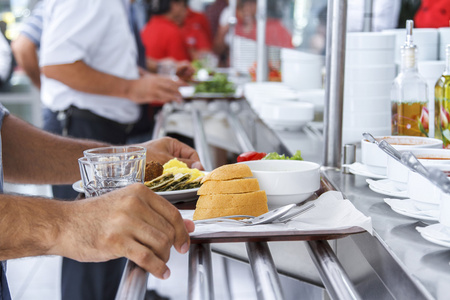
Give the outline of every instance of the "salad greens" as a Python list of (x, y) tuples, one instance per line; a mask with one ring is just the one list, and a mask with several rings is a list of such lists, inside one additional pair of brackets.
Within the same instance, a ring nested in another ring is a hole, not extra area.
[(195, 86), (195, 93), (218, 93), (231, 94), (235, 92), (235, 88), (233, 83), (229, 81), (228, 80), (226, 74), (216, 73), (210, 81), (201, 82)]
[(302, 156), (301, 155), (301, 151), (299, 150), (298, 149), (294, 155), (290, 157), (283, 154), (281, 155), (276, 152), (272, 152), (267, 154), (264, 158), (261, 159), (266, 160), (303, 160)]

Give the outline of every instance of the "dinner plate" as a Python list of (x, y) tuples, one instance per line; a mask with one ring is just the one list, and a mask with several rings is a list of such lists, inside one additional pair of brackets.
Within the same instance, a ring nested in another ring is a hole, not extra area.
[[(199, 188), (195, 188), (191, 189), (181, 190), (171, 191), (157, 192), (155, 193), (163, 197), (167, 200), (172, 203), (186, 202), (193, 201), (198, 199), (197, 192)], [(84, 190), (82, 186), (82, 181), (80, 180), (72, 184), (73, 189), (78, 192), (80, 193), (84, 193)]]
[(450, 248), (450, 235), (444, 225), (438, 223), (436, 224), (430, 225), (426, 227), (416, 227), (416, 230), (420, 233), (423, 238), (435, 244)]
[(366, 181), (369, 185), (369, 188), (373, 191), (377, 193), (394, 197), (407, 198), (409, 193), (405, 190), (401, 190), (397, 189), (392, 181), (388, 179), (382, 179), (378, 180), (366, 179)]
[(439, 211), (437, 210), (422, 211), (416, 208), (416, 207), (411, 199), (391, 199), (385, 198), (384, 200), (391, 208), (395, 212), (402, 215), (413, 218), (425, 221), (434, 221), (438, 223)]
[(383, 175), (376, 174), (368, 170), (367, 166), (361, 163), (357, 162), (356, 162), (349, 165), (345, 165), (349, 168), (350, 173), (357, 175), (373, 178), (378, 179), (384, 179), (387, 177)]

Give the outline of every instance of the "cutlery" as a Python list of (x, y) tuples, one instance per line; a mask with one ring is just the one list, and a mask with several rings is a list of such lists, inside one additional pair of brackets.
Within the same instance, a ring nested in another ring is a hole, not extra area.
[(269, 212), (257, 217), (250, 216), (249, 218), (238, 220), (232, 218), (236, 218), (243, 217), (243, 215), (237, 215), (221, 217), (194, 221), (195, 224), (207, 223), (222, 222), (226, 222), (237, 223), (245, 225), (253, 225), (275, 223), (284, 223), (313, 208), (315, 205), (312, 203), (291, 211), (293, 208), (298, 207), (296, 204), (291, 204), (269, 211)]

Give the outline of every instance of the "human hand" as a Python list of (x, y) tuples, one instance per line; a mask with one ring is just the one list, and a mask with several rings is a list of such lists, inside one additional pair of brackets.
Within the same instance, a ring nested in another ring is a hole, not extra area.
[(105, 261), (121, 257), (126, 257), (159, 279), (167, 279), (170, 275), (170, 270), (166, 264), (169, 259), (171, 246), (174, 246), (178, 252), (183, 254), (188, 252), (190, 245), (189, 232), (193, 232), (195, 226), (191, 220), (183, 220), (177, 209), (167, 201), (142, 184), (134, 184), (97, 197), (66, 203), (67, 213), (64, 220), (71, 220), (66, 222), (66, 226), (60, 228), (61, 237), (51, 253), (65, 256), (79, 261), (90, 262)]
[(128, 98), (137, 103), (164, 103), (173, 101), (177, 102), (181, 102), (182, 97), (178, 89), (182, 84), (169, 78), (162, 76), (155, 75), (148, 73), (138, 79), (131, 82), (130, 88), (128, 92)]
[(198, 154), (194, 149), (187, 145), (173, 138), (168, 137), (164, 137), (159, 139), (146, 142), (138, 145), (147, 148), (147, 161), (159, 161), (162, 165), (174, 157), (184, 162), (192, 168), (196, 168), (203, 171), (203, 167), (200, 161)]
[(195, 72), (195, 70), (192, 65), (189, 61), (182, 61), (177, 63), (177, 67), (176, 74), (179, 78), (185, 81), (187, 81), (191, 80), (192, 77)]

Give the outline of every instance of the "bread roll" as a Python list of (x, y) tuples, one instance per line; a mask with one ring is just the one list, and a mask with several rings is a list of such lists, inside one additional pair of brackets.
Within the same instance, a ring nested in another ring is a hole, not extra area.
[(198, 195), (221, 194), (235, 194), (253, 192), (260, 190), (259, 184), (256, 178), (245, 178), (241, 179), (233, 179), (224, 181), (210, 180), (202, 184), (200, 188), (197, 193)]
[(209, 180), (228, 180), (241, 178), (252, 177), (253, 175), (248, 165), (244, 164), (227, 164), (229, 165), (224, 165), (215, 169), (211, 172), (203, 177), (202, 184)]

